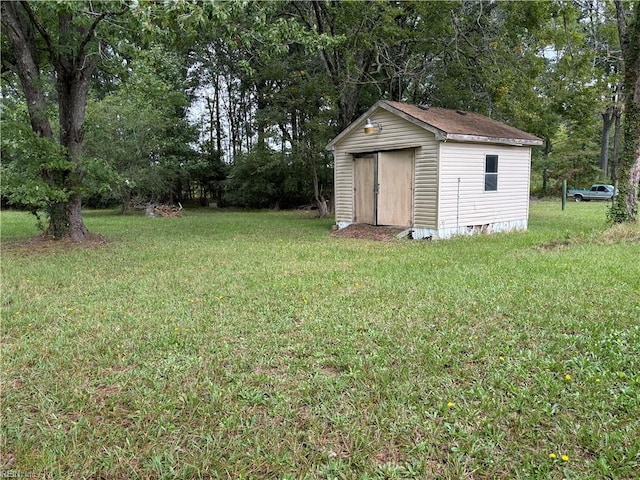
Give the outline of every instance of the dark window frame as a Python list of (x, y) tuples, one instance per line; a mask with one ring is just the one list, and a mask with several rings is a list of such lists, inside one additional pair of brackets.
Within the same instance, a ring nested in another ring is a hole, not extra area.
[(499, 156), (496, 154), (486, 154), (485, 157), (484, 184), (484, 191), (498, 191), (498, 172)]

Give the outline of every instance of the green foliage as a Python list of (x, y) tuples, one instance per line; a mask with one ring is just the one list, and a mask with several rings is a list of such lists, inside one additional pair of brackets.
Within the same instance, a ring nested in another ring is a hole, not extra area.
[(105, 168), (114, 170), (119, 176), (107, 190), (94, 190), (90, 202), (100, 204), (115, 200), (126, 202), (133, 196), (165, 201), (172, 196), (176, 184), (185, 183), (186, 170), (181, 167), (194, 155), (189, 145), (194, 139), (195, 131), (187, 123), (185, 117), (189, 99), (185, 91), (183, 67), (174, 54), (162, 51), (156, 46), (144, 52), (139, 52), (130, 63), (133, 70), (128, 77), (116, 90), (99, 98), (90, 100), (87, 114), (85, 144), (85, 153)]
[(100, 159), (85, 157), (82, 162), (84, 177), (83, 181), (80, 187), (84, 204), (92, 208), (98, 207), (102, 208), (122, 202), (122, 192), (128, 188), (127, 180), (108, 162)]
[(553, 175), (560, 183), (567, 178), (570, 188), (587, 188), (597, 179), (601, 179), (602, 174), (599, 168), (599, 144), (597, 140), (598, 136), (596, 131), (587, 132), (568, 128), (561, 124), (551, 141), (555, 147), (549, 156), (551, 168), (553, 168)]
[[(10, 205), (32, 211), (38, 215), (45, 214), (41, 221), (45, 220), (54, 206), (69, 200), (71, 194), (78, 193), (89, 199), (98, 197), (102, 198), (102, 205), (109, 204), (118, 199), (117, 193), (124, 181), (112, 167), (104, 162), (90, 158), (83, 159), (82, 164), (84, 179), (82, 183), (72, 187), (60, 188), (57, 183), (46, 180), (51, 177), (66, 178), (77, 168), (77, 163), (69, 161), (63, 147), (53, 140), (36, 136), (28, 125), (12, 122), (4, 122), (2, 141), (2, 181), (0, 194), (7, 199)], [(42, 173), (47, 172), (46, 178)]]
[(298, 162), (291, 162), (291, 158), (283, 154), (264, 147), (255, 149), (248, 153), (237, 156), (231, 167), (228, 179), (224, 182), (225, 192), (224, 197), (225, 203), (238, 206), (254, 208), (290, 208), (309, 203), (313, 197), (313, 192), (309, 176), (301, 173), (302, 165)]
[(208, 198), (219, 203), (224, 203), (223, 195), (225, 179), (226, 179), (231, 166), (221, 161), (220, 156), (213, 145), (207, 144), (203, 144), (206, 150), (201, 154), (191, 156), (188, 162), (184, 167), (186, 171), (189, 182), (195, 183), (200, 190), (201, 198), (200, 196), (201, 205)]
[(610, 224), (616, 224), (623, 223), (628, 221), (628, 215), (625, 198), (626, 196), (624, 191), (621, 191), (618, 195), (613, 203), (610, 207), (607, 212), (607, 219)]
[[(537, 119), (532, 122), (531, 131), (544, 138), (547, 143), (545, 152), (540, 151), (534, 154), (533, 171), (539, 178), (546, 175), (550, 184), (556, 185), (552, 192), (557, 194), (562, 180), (567, 179), (571, 185), (582, 188), (598, 181), (611, 182), (608, 173), (600, 169), (600, 152), (603, 126), (601, 114), (614, 103), (620, 78), (619, 45), (610, 4), (603, 2), (593, 2), (586, 4), (566, 2), (536, 2), (548, 9), (548, 14), (543, 20), (537, 32), (539, 38), (540, 58), (545, 60), (545, 69), (536, 77), (532, 91), (541, 100), (533, 103)], [(609, 151), (609, 165), (613, 162), (613, 152)]]
[(7, 198), (10, 204), (28, 209), (34, 212), (48, 213), (53, 205), (67, 201), (73, 192), (63, 184), (50, 182), (43, 176), (43, 172), (47, 172), (47, 176), (63, 178), (69, 175), (74, 169), (74, 164), (68, 160), (63, 147), (53, 140), (36, 136), (28, 124), (15, 121), (3, 121), (2, 134), (2, 172), (1, 195)]

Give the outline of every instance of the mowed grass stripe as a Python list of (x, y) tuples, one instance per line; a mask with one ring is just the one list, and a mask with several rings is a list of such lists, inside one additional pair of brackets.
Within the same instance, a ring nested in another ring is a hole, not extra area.
[(2, 211), (2, 469), (59, 478), (635, 478), (639, 467), (640, 273), (637, 229), (608, 239), (604, 204), (569, 204), (563, 213), (557, 203), (533, 202), (529, 232), (435, 241), (379, 242), (330, 237), (331, 222), (300, 212), (240, 212), (189, 210), (180, 218), (154, 219), (105, 211), (86, 212), (89, 230), (106, 236), (107, 242), (95, 248), (25, 250), (17, 245), (36, 233), (27, 214)]

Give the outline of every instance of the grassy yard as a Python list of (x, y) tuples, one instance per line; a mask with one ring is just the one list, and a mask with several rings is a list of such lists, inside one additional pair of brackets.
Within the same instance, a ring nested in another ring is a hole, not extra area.
[(98, 211), (86, 212), (86, 226), (109, 239), (103, 246), (63, 249), (23, 244), (36, 230), (28, 213), (1, 212), (2, 268), (1, 372), (2, 382), (1, 468), (3, 475), (33, 475), (39, 478), (169, 479), (196, 478), (380, 479), (385, 478), (462, 479), (637, 479), (640, 469), (640, 247), (637, 231), (607, 231), (604, 203), (569, 204), (563, 213), (558, 203), (533, 202), (528, 232), (447, 240), (378, 242), (329, 237), (331, 222), (300, 212), (264, 212), (188, 211), (180, 218), (156, 219)]

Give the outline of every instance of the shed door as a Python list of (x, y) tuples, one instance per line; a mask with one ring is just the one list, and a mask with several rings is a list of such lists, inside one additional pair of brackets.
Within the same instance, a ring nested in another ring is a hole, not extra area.
[(377, 170), (378, 184), (377, 207), (377, 225), (412, 226), (414, 153), (413, 149), (393, 151), (381, 152), (378, 155)]
[(375, 200), (376, 154), (365, 154), (367, 155), (356, 156), (354, 164), (354, 222), (361, 223), (376, 225), (375, 204)]

